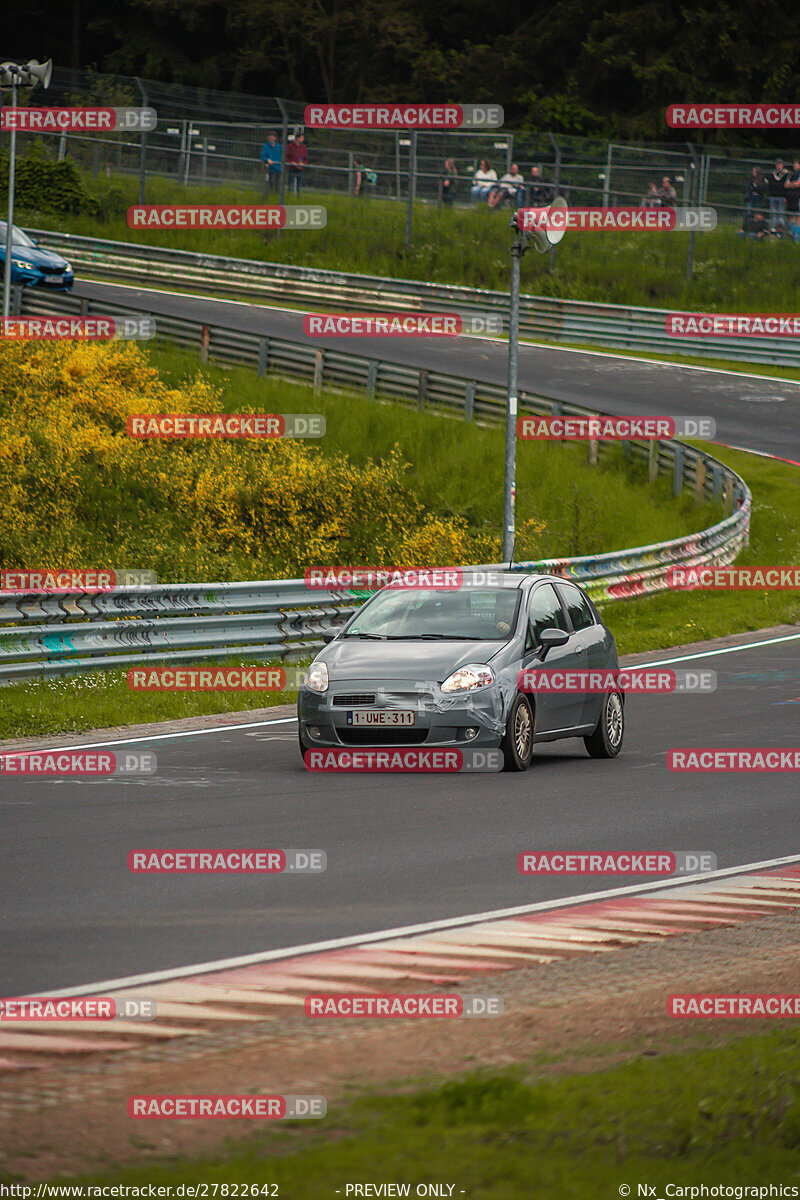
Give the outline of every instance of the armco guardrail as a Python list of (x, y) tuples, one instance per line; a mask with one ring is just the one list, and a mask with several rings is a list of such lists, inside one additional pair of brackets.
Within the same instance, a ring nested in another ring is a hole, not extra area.
[[(380, 311), (413, 310), (430, 311), (493, 312), (508, 318), (508, 294), (501, 292), (434, 283), (391, 279), (218, 256), (40, 230), (28, 230), (42, 244), (64, 252), (81, 273), (125, 282), (170, 284), (197, 285), (219, 294), (233, 294), (334, 310), (352, 310), (375, 307)], [(708, 338), (670, 337), (664, 328), (667, 310), (613, 305), (523, 294), (520, 299), (520, 336), (557, 342), (598, 344), (609, 347), (775, 364), (791, 367), (800, 366), (800, 352), (790, 338)]]
[[(105, 668), (230, 657), (286, 659), (311, 655), (321, 644), (320, 633), (344, 622), (363, 600), (363, 592), (307, 590), (301, 579), (248, 582), (179, 584), (134, 588), (112, 593), (47, 595), (0, 593), (0, 684), (22, 679)], [(599, 601), (617, 600), (665, 589), (669, 567), (732, 562), (748, 538), (752, 496), (742, 478), (711, 456), (679, 441), (627, 442), (627, 454), (647, 460), (651, 479), (664, 472), (672, 473), (674, 495), (688, 488), (699, 498), (722, 499), (727, 516), (709, 529), (668, 542), (592, 556), (515, 563), (514, 571), (542, 571), (577, 580)], [(362, 358), (353, 354), (324, 352), (307, 344), (260, 338), (235, 331), (158, 317), (159, 334), (234, 362), (254, 362), (258, 369), (351, 388), (355, 387), (469, 419), (502, 420), (505, 412), (505, 395), (502, 387)], [(93, 305), (74, 297), (28, 291), (20, 298), (23, 312), (90, 311)], [(588, 409), (527, 394), (519, 395), (519, 412), (587, 416)], [(96, 311), (123, 316), (142, 310), (94, 305)]]

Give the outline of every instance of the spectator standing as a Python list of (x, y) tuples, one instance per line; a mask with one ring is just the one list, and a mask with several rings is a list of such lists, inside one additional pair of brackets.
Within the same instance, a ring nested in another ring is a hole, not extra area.
[(757, 212), (763, 212), (767, 209), (766, 186), (762, 172), (758, 166), (753, 166), (744, 199), (744, 216), (742, 230), (745, 231), (746, 222)]
[(497, 174), (486, 159), (482, 159), (479, 167), (474, 174), (470, 193), (473, 203), (487, 199), (492, 189), (492, 185), (497, 183)]
[(766, 181), (770, 220), (770, 232), (778, 234), (778, 225), (782, 234), (785, 225), (786, 209), (786, 192), (785, 185), (788, 175), (782, 159), (776, 159), (773, 171), (767, 177)]
[(378, 182), (378, 177), (376, 172), (362, 163), (355, 157), (354, 164), (356, 170), (355, 187), (355, 196), (363, 198), (373, 195)]
[(551, 190), (548, 184), (543, 179), (540, 166), (536, 165), (531, 168), (531, 182), (528, 189), (528, 202), (531, 207), (543, 207), (547, 205), (551, 202), (552, 196)]
[(297, 133), (287, 147), (286, 160), (288, 175), (289, 191), (299, 196), (301, 183), (304, 177), (304, 172), (309, 160), (309, 155), (303, 134)]
[(282, 148), (276, 134), (272, 131), (267, 134), (267, 140), (262, 147), (260, 157), (266, 168), (266, 192), (278, 191), (282, 166)]
[(650, 181), (648, 185), (648, 191), (642, 198), (640, 206), (647, 208), (661, 207), (661, 199), (656, 181)]
[(457, 193), (457, 169), (454, 159), (447, 159), (444, 164), (444, 170), (440, 181), (441, 197), (442, 201), (445, 205), (450, 206), (454, 203)]
[(797, 241), (800, 235), (800, 160), (794, 159), (792, 166), (792, 171), (788, 173), (785, 185), (786, 208), (788, 219), (790, 235)]
[(672, 185), (669, 177), (663, 177), (661, 187), (658, 191), (659, 202), (661, 207), (674, 208), (677, 203), (677, 193)]

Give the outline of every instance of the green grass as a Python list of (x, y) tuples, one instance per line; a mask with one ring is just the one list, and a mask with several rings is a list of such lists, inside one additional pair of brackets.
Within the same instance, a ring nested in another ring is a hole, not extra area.
[[(257, 1130), (235, 1145), (201, 1159), (164, 1159), (157, 1146), (170, 1124), (131, 1123), (131, 1150), (148, 1149), (148, 1164), (102, 1169), (69, 1182), (174, 1185), (192, 1182), (277, 1184), (279, 1197), (302, 1200), (331, 1195), (348, 1184), (370, 1182), (409, 1183), (412, 1197), (419, 1182), (454, 1184), (453, 1194), (507, 1200), (561, 1197), (565, 1200), (611, 1200), (627, 1184), (636, 1198), (638, 1185), (653, 1184), (661, 1197), (666, 1184), (798, 1184), (800, 1177), (800, 1044), (794, 1032), (786, 1028), (734, 1039), (721, 1048), (634, 1059), (608, 1070), (543, 1079), (522, 1070), (477, 1073), (413, 1089), (410, 1094), (366, 1095), (348, 1103), (331, 1104), (325, 1120)], [(260, 1091), (255, 1068), (252, 1083), (242, 1082), (242, 1092)]]
[[(325, 230), (276, 235), (233, 231), (131, 230), (125, 220), (127, 208), (138, 200), (138, 179), (119, 176), (86, 178), (87, 186), (99, 198), (105, 219), (18, 209), (17, 223), (103, 238), (328, 269), (507, 290), (509, 278), (509, 212), (490, 210), (486, 205), (452, 210), (417, 203), (414, 210), (412, 248), (404, 249), (405, 204), (357, 200), (339, 195), (304, 193), (302, 203), (323, 203), (329, 214)], [(569, 234), (558, 248), (554, 275), (547, 274), (548, 258), (531, 252), (523, 262), (522, 290), (529, 293), (618, 304), (740, 311), (794, 311), (800, 277), (800, 246), (789, 242), (757, 243), (738, 238), (732, 225), (722, 225), (714, 232), (696, 236), (694, 276), (688, 285), (684, 275), (689, 234)], [(260, 191), (240, 184), (186, 187), (170, 179), (154, 177), (147, 184), (147, 203), (241, 203), (261, 200)]]

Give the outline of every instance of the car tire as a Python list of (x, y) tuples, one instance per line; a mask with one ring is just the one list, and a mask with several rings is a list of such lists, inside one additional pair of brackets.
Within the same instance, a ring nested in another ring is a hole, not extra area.
[(610, 692), (605, 695), (600, 718), (594, 732), (583, 739), (586, 748), (591, 758), (614, 758), (620, 753), (624, 736), (624, 698), (620, 693)]
[(503, 757), (503, 771), (514, 771), (519, 772), (527, 770), (531, 762), (533, 750), (534, 716), (529, 700), (524, 694), (518, 693), (510, 708), (506, 729), (500, 744)]

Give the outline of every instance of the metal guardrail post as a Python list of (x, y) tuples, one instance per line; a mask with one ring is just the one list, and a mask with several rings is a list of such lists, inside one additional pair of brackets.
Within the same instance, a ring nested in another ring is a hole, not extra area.
[(369, 399), (375, 399), (376, 386), (379, 364), (377, 360), (370, 360), (368, 364), (367, 373), (366, 394)]
[(322, 389), (324, 370), (324, 349), (317, 349), (315, 352), (313, 388), (315, 394), (319, 394)]
[(210, 327), (204, 324), (201, 331), (199, 357), (201, 363), (208, 363), (210, 341)]
[(473, 421), (475, 390), (475, 380), (468, 380), (465, 385), (464, 409), (465, 421), (469, 422)]
[(418, 407), (420, 411), (424, 410), (427, 401), (428, 379), (428, 371), (424, 369), (420, 369), (419, 374), (418, 393), (417, 397)]
[(257, 368), (257, 373), (259, 377), (264, 377), (268, 373), (269, 359), (269, 347), (270, 339), (266, 337), (259, 338)]
[(659, 459), (660, 443), (654, 439), (649, 440), (648, 457), (648, 474), (649, 482), (654, 482), (658, 475), (659, 471)]
[(673, 497), (677, 497), (683, 492), (684, 476), (684, 452), (682, 446), (678, 445), (675, 447), (673, 473)]

